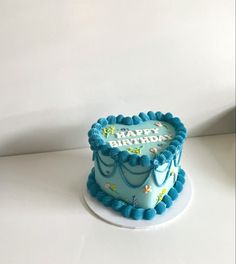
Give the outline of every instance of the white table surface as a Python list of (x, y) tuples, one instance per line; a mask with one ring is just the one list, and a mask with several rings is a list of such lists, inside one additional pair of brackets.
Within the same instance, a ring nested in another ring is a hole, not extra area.
[(111, 225), (97, 218), (85, 207), (82, 197), (82, 184), (92, 165), (90, 149), (64, 151), (38, 154), (7, 157), (0, 158), (0, 264), (74, 264), (107, 263), (120, 264), (125, 263), (145, 264), (150, 263), (173, 264), (197, 264), (201, 263), (228, 264), (234, 263), (234, 239), (235, 195), (234, 134), (213, 136), (188, 139), (185, 146), (182, 165), (192, 180), (194, 195), (189, 209), (180, 217), (169, 224), (155, 230), (130, 230)]

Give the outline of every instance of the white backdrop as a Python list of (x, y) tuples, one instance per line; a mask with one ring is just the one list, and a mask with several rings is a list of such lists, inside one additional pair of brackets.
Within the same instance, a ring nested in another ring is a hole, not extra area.
[(107, 0), (57, 0), (20, 0), (2, 0), (0, 4), (0, 121), (1, 125), (0, 140), (0, 155), (4, 155), (46, 151), (87, 146), (87, 131), (91, 123), (103, 115), (124, 113), (128, 115), (143, 111), (153, 110), (170, 111), (181, 117), (188, 128), (191, 136), (234, 132), (233, 117), (235, 101), (234, 92), (234, 0), (201, 0), (197, 1), (181, 0), (151, 0), (147, 1)]

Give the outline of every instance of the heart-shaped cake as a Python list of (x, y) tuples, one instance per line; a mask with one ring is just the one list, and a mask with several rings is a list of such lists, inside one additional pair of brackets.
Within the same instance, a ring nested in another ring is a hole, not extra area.
[(150, 111), (146, 114), (142, 112), (129, 118), (122, 115), (100, 118), (92, 127), (89, 132), (89, 142), (93, 153), (94, 167), (91, 172), (88, 179), (87, 185), (89, 192), (106, 206), (112, 207), (116, 211), (121, 212), (123, 216), (132, 218), (136, 220), (143, 219), (151, 219), (157, 214), (161, 214), (172, 205), (172, 201), (178, 197), (178, 193), (182, 191), (185, 180), (185, 174), (180, 165), (183, 144), (187, 133), (186, 129), (179, 118), (175, 117), (170, 113), (165, 114)]

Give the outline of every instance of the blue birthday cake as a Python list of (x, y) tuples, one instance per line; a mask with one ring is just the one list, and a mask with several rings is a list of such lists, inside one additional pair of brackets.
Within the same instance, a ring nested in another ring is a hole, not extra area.
[(183, 188), (185, 181), (185, 173), (180, 164), (183, 145), (188, 131), (178, 117), (174, 117), (171, 113), (165, 113), (148, 111), (150, 112), (128, 117), (121, 115), (115, 116), (111, 115), (106, 118), (101, 118), (95, 123), (92, 126), (88, 133), (90, 147), (93, 152), (93, 156), (94, 166), (89, 175), (87, 183), (87, 187), (90, 194), (105, 206), (110, 207), (115, 211), (126, 217), (136, 220), (144, 219), (149, 220), (156, 216), (165, 212), (178, 197)]

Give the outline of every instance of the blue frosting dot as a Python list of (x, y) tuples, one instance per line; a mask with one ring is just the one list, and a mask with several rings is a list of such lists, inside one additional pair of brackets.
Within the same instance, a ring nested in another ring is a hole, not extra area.
[(128, 160), (127, 159), (129, 158), (129, 153), (126, 151), (121, 151), (119, 154), (119, 158), (120, 162), (124, 162)]
[(112, 115), (111, 115), (107, 117), (108, 123), (111, 124), (115, 124), (116, 122), (116, 117)]
[(102, 145), (100, 149), (103, 155), (107, 156), (108, 155), (109, 155), (110, 148), (106, 145)]
[(176, 181), (174, 186), (178, 193), (180, 193), (183, 189), (183, 184), (179, 181), (178, 180)]
[(172, 202), (173, 204), (171, 197), (169, 195), (165, 195), (162, 200), (165, 204), (167, 209), (168, 208), (172, 205)]
[(89, 130), (88, 135), (90, 137), (93, 135), (99, 135), (99, 133), (98, 129), (94, 128), (93, 128)]
[(98, 191), (96, 195), (96, 197), (99, 201), (103, 201), (102, 200), (105, 195), (106, 194), (102, 191)]
[(142, 208), (133, 208), (132, 212), (131, 213), (131, 217), (136, 220), (139, 220), (143, 218), (144, 209)]
[(187, 133), (187, 129), (183, 126), (179, 127), (177, 130), (179, 133), (182, 132), (186, 134)]
[(89, 139), (90, 140), (95, 142), (95, 143), (100, 140), (102, 140), (98, 134), (92, 134)]
[(174, 116), (170, 113), (166, 113), (164, 116), (164, 120), (168, 121), (172, 119), (173, 117)]
[(120, 211), (120, 209), (126, 204), (122, 201), (114, 199), (112, 202), (111, 207), (116, 211)]
[(150, 119), (151, 120), (155, 120), (156, 118), (155, 113), (152, 111), (150, 111), (147, 113)]
[(99, 130), (102, 128), (101, 124), (97, 123), (94, 123), (92, 126), (92, 128), (95, 128)]
[(164, 150), (162, 154), (165, 156), (166, 160), (170, 160), (171, 159), (173, 155), (170, 151), (166, 150), (165, 151)]
[(158, 215), (159, 214), (165, 213), (163, 212), (166, 210), (166, 206), (164, 202), (160, 202), (156, 205), (155, 209)]
[(90, 188), (94, 183), (95, 182), (91, 179), (90, 178), (87, 182), (87, 188), (90, 189)]
[(158, 112), (155, 113), (156, 117), (157, 120), (161, 121), (163, 117), (163, 114), (162, 113), (158, 111)]
[(139, 161), (139, 156), (135, 154), (131, 154), (133, 155), (129, 155), (129, 163), (131, 166), (135, 166), (138, 165)]
[(134, 126), (135, 125), (139, 124), (142, 120), (140, 119), (141, 118), (136, 115), (135, 115), (132, 117), (133, 121)]
[(182, 125), (184, 124), (180, 122), (178, 125), (177, 130), (178, 131), (185, 130), (186, 133), (187, 131), (184, 125)]
[(144, 212), (143, 218), (146, 220), (149, 220), (155, 217), (156, 213), (156, 210), (152, 208), (148, 208), (150, 209), (146, 209)]
[(96, 143), (97, 146), (101, 145), (105, 145), (106, 144), (104, 140), (100, 138), (97, 138)]
[(91, 194), (91, 195), (95, 197), (97, 193), (99, 190), (99, 188), (97, 184), (95, 182), (94, 184), (90, 186), (89, 190)]
[(134, 207), (130, 205), (126, 205), (122, 207), (121, 212), (123, 216), (128, 218), (129, 217), (130, 217), (131, 212)]
[(186, 132), (181, 131), (181, 132), (178, 133), (178, 135), (184, 138), (186, 138)]
[(119, 115), (116, 117), (116, 121), (117, 123), (122, 124), (122, 121), (124, 117), (121, 113), (120, 115)]
[(89, 179), (93, 179), (94, 181), (95, 177), (95, 168), (93, 167), (89, 174)]
[(168, 194), (171, 198), (172, 200), (176, 200), (178, 196), (178, 193), (176, 189), (175, 188), (171, 188), (168, 193)]
[(95, 141), (93, 139), (89, 138), (89, 140), (88, 140), (90, 144), (93, 144)]
[(179, 125), (181, 122), (179, 118), (178, 117), (174, 117), (171, 121), (171, 125), (172, 124), (175, 126), (179, 126)]
[(170, 145), (176, 147), (178, 147), (180, 143), (178, 140), (173, 140)]
[(179, 175), (177, 178), (177, 180), (183, 184), (185, 183), (185, 178), (183, 176)]
[(90, 145), (90, 148), (92, 151), (97, 150), (95, 149), (97, 148), (92, 145)]
[(179, 141), (181, 145), (183, 143), (184, 139), (182, 136), (178, 135), (175, 137), (175, 140)]
[(101, 119), (98, 119), (98, 123), (100, 123), (102, 127), (105, 127), (108, 123), (107, 119), (103, 118), (99, 118)]
[(110, 156), (114, 159), (117, 159), (118, 157), (119, 152), (120, 152), (119, 148), (111, 148), (109, 152)]
[(125, 117), (122, 119), (122, 123), (126, 125), (133, 125), (133, 121), (131, 117)]
[(112, 202), (113, 198), (109, 195), (105, 195), (102, 200), (102, 203), (106, 206), (110, 206)]
[(165, 155), (161, 154), (160, 156), (159, 154), (158, 160), (161, 165), (165, 163), (166, 162), (166, 158)]
[(180, 169), (179, 171), (179, 175), (183, 176), (184, 178), (185, 174), (185, 173), (183, 169)]
[(171, 144), (168, 148), (168, 152), (169, 150), (174, 156), (175, 154), (177, 149), (176, 146), (175, 146)]
[(143, 155), (140, 160), (141, 165), (145, 167), (149, 167), (150, 165), (150, 159), (147, 155)]
[(143, 112), (142, 111), (139, 115), (139, 116), (143, 121), (147, 121), (150, 120), (148, 116), (148, 115)]

